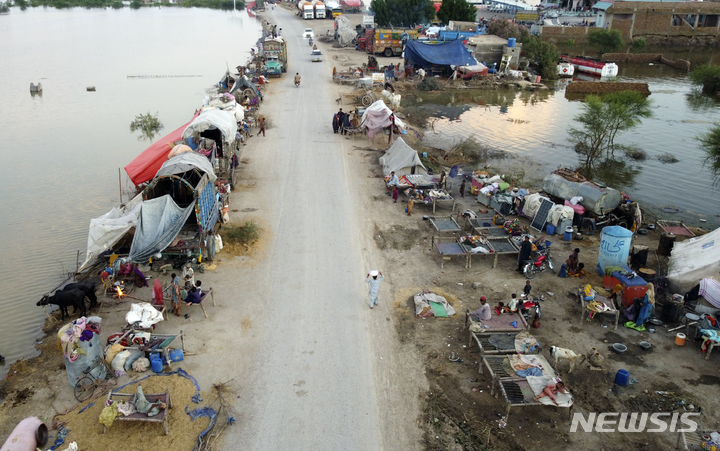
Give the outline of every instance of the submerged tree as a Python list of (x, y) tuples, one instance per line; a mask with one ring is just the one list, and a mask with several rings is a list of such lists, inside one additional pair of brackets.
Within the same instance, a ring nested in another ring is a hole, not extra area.
[(130, 127), (131, 132), (140, 131), (141, 133), (137, 140), (145, 139), (150, 140), (165, 126), (160, 121), (157, 114), (153, 116), (152, 114), (149, 113), (145, 114), (140, 114), (136, 116), (134, 121), (131, 122)]
[(713, 95), (720, 91), (720, 65), (703, 64), (694, 70), (689, 75), (691, 80), (694, 85), (702, 86), (703, 93)]
[(437, 17), (443, 25), (447, 25), (451, 21), (460, 21), (475, 22), (477, 18), (477, 13), (478, 11), (475, 6), (468, 3), (467, 0), (444, 0), (440, 8), (437, 12)]
[(611, 30), (601, 29), (590, 32), (588, 36), (588, 43), (593, 46), (598, 48), (601, 54), (609, 52), (617, 51), (622, 48), (624, 43), (620, 31), (616, 30)]
[(554, 44), (544, 41), (539, 36), (528, 35), (522, 41), (522, 54), (527, 57), (530, 62), (534, 65), (542, 77), (546, 79), (555, 79), (558, 77), (557, 70), (557, 64), (560, 58), (560, 52)]
[(586, 159), (584, 164), (589, 167), (594, 161), (602, 157), (607, 159), (614, 157), (615, 138), (619, 132), (628, 130), (640, 124), (642, 119), (651, 117), (650, 101), (643, 95), (633, 90), (599, 96), (593, 95), (586, 96), (583, 108), (583, 112), (574, 118), (583, 127), (570, 129), (569, 133), (573, 142), (575, 142), (575, 150)]
[(369, 9), (375, 13), (375, 22), (382, 27), (392, 26), (397, 27), (409, 27), (423, 23), (428, 23), (435, 15), (435, 9), (433, 3), (429, 0), (372, 0)]
[(709, 132), (697, 138), (700, 143), (700, 146), (706, 154), (704, 164), (708, 165), (709, 164), (716, 177), (720, 176), (720, 124), (716, 123), (710, 128)]

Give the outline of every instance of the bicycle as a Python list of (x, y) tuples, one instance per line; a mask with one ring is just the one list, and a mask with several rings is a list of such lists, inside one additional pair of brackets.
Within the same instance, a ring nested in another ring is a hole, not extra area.
[[(84, 376), (77, 381), (74, 388), (74, 395), (77, 401), (82, 402), (92, 397), (95, 391), (102, 383), (110, 378), (116, 379), (115, 372), (102, 356), (97, 356), (92, 364), (83, 371)], [(92, 375), (92, 371), (99, 366), (105, 366), (105, 377), (101, 379)]]

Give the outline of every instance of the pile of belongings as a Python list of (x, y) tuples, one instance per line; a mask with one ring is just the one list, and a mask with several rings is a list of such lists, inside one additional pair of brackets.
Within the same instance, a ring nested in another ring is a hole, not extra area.
[(149, 368), (150, 362), (145, 356), (145, 351), (137, 349), (126, 349), (123, 345), (115, 343), (109, 348), (105, 357), (107, 363), (109, 363), (116, 376), (120, 377), (124, 375), (131, 369), (138, 372), (144, 372)]
[(434, 317), (446, 317), (455, 315), (456, 311), (447, 301), (444, 297), (438, 295), (427, 290), (425, 290), (421, 293), (417, 293), (414, 297), (415, 310), (416, 316), (425, 318)]
[(99, 421), (109, 429), (112, 425), (115, 418), (119, 416), (128, 416), (137, 413), (145, 414), (146, 416), (151, 417), (158, 415), (164, 410), (167, 409), (167, 405), (162, 401), (151, 402), (147, 400), (143, 392), (142, 386), (138, 385), (136, 393), (130, 401), (121, 402), (110, 399), (106, 400), (106, 406), (100, 414)]
[(463, 236), (458, 238), (458, 242), (465, 247), (466, 251), (470, 253), (482, 253), (486, 254), (494, 252), (490, 248), (486, 239), (480, 236), (474, 235), (469, 236)]
[(518, 219), (517, 218), (511, 221), (506, 221), (504, 224), (504, 229), (509, 232), (511, 236), (518, 236), (524, 233), (521, 227)]
[(428, 203), (432, 202), (434, 200), (449, 200), (453, 197), (448, 193), (446, 191), (433, 189), (427, 190), (417, 190), (423, 197), (423, 202)]
[(70, 362), (74, 362), (82, 355), (86, 355), (85, 350), (81, 347), (80, 342), (88, 342), (92, 340), (95, 335), (99, 335), (101, 330), (101, 319), (98, 317), (82, 317), (73, 321), (59, 330), (58, 335), (58, 340), (59, 346), (65, 356)]

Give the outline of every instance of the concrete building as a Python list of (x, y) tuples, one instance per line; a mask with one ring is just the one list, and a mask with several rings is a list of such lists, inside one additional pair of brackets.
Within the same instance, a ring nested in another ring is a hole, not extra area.
[(606, 9), (607, 28), (620, 31), (625, 39), (630, 40), (637, 36), (682, 36), (686, 37), (707, 36), (717, 37), (720, 33), (720, 2), (695, 2), (679, 1), (657, 2), (635, 1), (616, 1)]
[(492, 68), (494, 62), (499, 68), (502, 57), (504, 48), (507, 46), (508, 40), (494, 35), (480, 35), (471, 37), (468, 40), (468, 47), (474, 48), (474, 55), (477, 61), (487, 63), (488, 67)]

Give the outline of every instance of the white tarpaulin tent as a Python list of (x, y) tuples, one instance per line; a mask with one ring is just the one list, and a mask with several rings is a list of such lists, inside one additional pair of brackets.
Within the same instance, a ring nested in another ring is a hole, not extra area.
[(389, 176), (393, 170), (398, 176), (417, 173), (417, 165), (426, 170), (419, 157), (417, 151), (406, 144), (402, 138), (398, 138), (390, 148), (383, 156), (379, 158), (379, 162), (382, 167), (385, 176)]
[(197, 169), (207, 174), (209, 183), (213, 184), (217, 178), (214, 172), (212, 165), (207, 157), (193, 152), (183, 152), (168, 159), (157, 172), (156, 177), (167, 175), (184, 173), (193, 169)]
[(718, 278), (720, 271), (720, 228), (707, 234), (681, 242), (676, 242), (673, 247), (669, 263), (667, 278), (670, 288), (677, 293), (684, 294), (696, 285), (702, 278), (713, 277)]
[(91, 220), (90, 223), (86, 255), (86, 259), (78, 271), (82, 271), (95, 261), (96, 258), (105, 251), (111, 248), (129, 231), (136, 226), (138, 216), (140, 212), (142, 196), (137, 194), (128, 204), (121, 208), (114, 208), (109, 212), (102, 216)]
[(195, 134), (199, 134), (204, 131), (210, 129), (219, 129), (221, 132), (225, 141), (231, 143), (235, 141), (235, 137), (237, 130), (237, 121), (234, 112), (225, 111), (214, 109), (210, 109), (204, 111), (192, 121), (184, 131), (181, 137), (186, 139), (191, 137)]
[[(393, 112), (382, 100), (378, 100), (369, 106), (364, 112), (361, 119), (360, 126), (361, 129), (365, 129), (367, 136), (372, 140), (377, 133), (390, 126), (391, 122), (390, 116)], [(401, 130), (405, 128), (405, 123), (396, 117), (395, 119), (395, 123), (399, 128)]]

